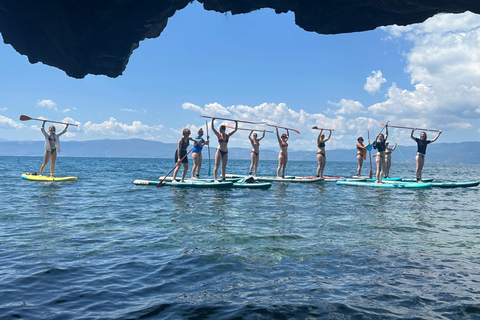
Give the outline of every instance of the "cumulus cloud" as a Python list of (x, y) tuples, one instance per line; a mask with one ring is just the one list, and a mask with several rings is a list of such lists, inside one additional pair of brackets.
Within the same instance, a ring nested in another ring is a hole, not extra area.
[(100, 136), (109, 136), (137, 138), (146, 138), (151, 137), (152, 133), (158, 132), (163, 129), (163, 126), (150, 126), (143, 124), (139, 121), (133, 121), (131, 125), (118, 122), (115, 118), (111, 117), (110, 119), (101, 123), (93, 123), (90, 121), (86, 122), (82, 127), (82, 130), (87, 134), (95, 135)]
[(411, 43), (411, 50), (405, 54), (407, 61), (405, 70), (409, 73), (414, 90), (401, 89), (394, 83), (388, 90), (385, 101), (372, 105), (368, 109), (375, 117), (388, 118), (400, 124), (435, 126), (442, 128), (467, 128), (471, 122), (480, 120), (480, 115), (478, 111), (480, 103), (480, 56), (477, 51), (480, 46), (480, 16), (467, 12), (462, 14), (442, 14), (435, 16), (420, 24), (405, 27), (395, 26), (382, 28), (393, 38), (402, 37)]
[(4, 116), (0, 115), (0, 129), (16, 129), (23, 128), (24, 126), (24, 125), (13, 120)]
[(346, 115), (358, 113), (364, 113), (366, 112), (364, 106), (360, 102), (352, 100), (342, 99), (338, 103), (332, 102), (329, 101), (328, 103), (339, 108), (337, 109), (339, 110), (333, 111), (333, 113), (338, 114), (344, 114)]
[[(377, 120), (364, 117), (348, 119), (339, 114), (330, 117), (322, 113), (308, 113), (303, 110), (297, 111), (290, 108), (284, 103), (265, 103), (252, 107), (244, 105), (238, 105), (225, 107), (215, 103), (214, 106), (215, 110), (224, 110), (223, 116), (233, 119), (257, 122), (264, 122), (268, 124), (299, 130), (301, 134), (299, 135), (290, 130), (290, 137), (293, 149), (303, 149), (312, 150), (316, 149), (316, 139), (318, 134), (318, 130), (312, 130), (313, 126), (335, 130), (329, 142), (329, 147), (333, 149), (338, 148), (350, 148), (355, 145), (356, 137), (361, 133), (365, 133), (367, 129), (378, 129), (379, 125)], [(238, 131), (232, 138), (232, 142), (243, 147), (249, 147), (250, 143), (247, 138), (249, 131)], [(183, 108), (189, 110), (202, 114), (207, 114), (207, 109), (211, 110), (212, 105), (207, 105), (202, 107), (189, 103), (184, 103)], [(245, 128), (275, 131), (275, 128), (267, 125), (256, 125), (243, 123), (239, 123), (239, 128)], [(266, 139), (262, 141), (262, 146), (269, 147), (277, 147), (277, 139)], [(233, 127), (233, 122), (221, 121), (219, 119), (219, 123), (225, 123)], [(212, 112), (211, 115), (220, 116), (219, 113)], [(355, 141), (350, 145), (348, 141)], [(350, 105), (357, 105), (358, 110), (358, 104), (352, 103)], [(284, 128), (279, 131), (284, 132)]]
[(134, 113), (138, 113), (145, 114), (146, 112), (146, 110), (144, 109), (139, 109), (141, 110), (135, 109), (122, 108), (122, 109), (119, 110), (121, 111)]
[(368, 76), (366, 80), (364, 87), (365, 90), (372, 95), (379, 91), (382, 84), (386, 82), (386, 79), (382, 77), (382, 73), (379, 69), (378, 71), (372, 71), (372, 75)]
[(51, 100), (47, 99), (45, 99), (37, 101), (37, 106), (41, 107), (45, 107), (51, 110), (58, 111), (58, 109), (56, 103)]

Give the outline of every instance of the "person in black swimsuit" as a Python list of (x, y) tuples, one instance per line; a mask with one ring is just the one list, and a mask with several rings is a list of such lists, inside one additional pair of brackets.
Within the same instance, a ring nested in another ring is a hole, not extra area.
[[(252, 146), (251, 157), (251, 164), (249, 172), (249, 175), (252, 175), (253, 170), (255, 174), (255, 176), (257, 176), (257, 171), (259, 159), (259, 143), (265, 136), (265, 129), (261, 138), (257, 138), (257, 133), (253, 133), (253, 129), (248, 136)], [(253, 134), (253, 140), (252, 137), (252, 132)]]
[(188, 169), (187, 147), (189, 146), (189, 142), (193, 140), (196, 144), (200, 141), (190, 137), (191, 131), (186, 127), (183, 131), (183, 137), (179, 139), (178, 143), (178, 147), (175, 153), (175, 160), (176, 166), (173, 173), (173, 177), (172, 181), (175, 181), (178, 172), (180, 168), (180, 164), (183, 164), (184, 169), (182, 173), (182, 177), (180, 182), (185, 182), (185, 179)]
[(316, 155), (318, 163), (317, 172), (316, 176), (319, 177), (323, 177), (323, 171), (326, 163), (325, 148), (325, 142), (326, 142), (330, 139), (332, 132), (330, 129), (329, 135), (325, 140), (325, 134), (323, 133), (323, 129), (321, 129), (319, 134), (317, 138), (317, 144), (318, 148), (317, 155)]
[(419, 138), (414, 137), (414, 131), (418, 129), (413, 129), (411, 133), (411, 138), (415, 141), (417, 142), (416, 168), (416, 176), (417, 182), (422, 183), (423, 183), (422, 178), (422, 172), (424, 164), (427, 145), (437, 140), (441, 134), (442, 132), (443, 131), (439, 131), (437, 135), (434, 139), (430, 140), (427, 140), (427, 136), (425, 132), (422, 131)]
[(235, 127), (233, 131), (226, 133), (226, 126), (222, 124), (219, 128), (220, 132), (217, 131), (214, 126), (214, 122), (215, 118), (212, 118), (211, 126), (212, 130), (215, 134), (217, 136), (219, 145), (216, 152), (215, 156), (214, 177), (214, 182), (218, 182), (217, 178), (218, 170), (220, 163), (222, 164), (221, 173), (222, 181), (225, 181), (226, 167), (228, 160), (228, 149), (227, 145), (230, 137), (232, 135), (237, 131), (238, 127), (238, 121), (235, 121)]
[(378, 151), (376, 155), (375, 156), (377, 168), (376, 175), (376, 183), (381, 184), (383, 184), (382, 179), (382, 178), (384, 174), (385, 160), (386, 140), (388, 136), (388, 125), (385, 126), (386, 131), (385, 136), (381, 133), (377, 136), (375, 140), (372, 144), (373, 148), (378, 150), (376, 151)]

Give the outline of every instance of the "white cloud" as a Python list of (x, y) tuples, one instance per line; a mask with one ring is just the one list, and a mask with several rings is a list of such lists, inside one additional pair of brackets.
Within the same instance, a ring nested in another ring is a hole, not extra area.
[(139, 121), (133, 121), (131, 125), (118, 122), (115, 118), (111, 117), (110, 119), (102, 123), (96, 124), (89, 121), (82, 126), (83, 131), (87, 134), (97, 135), (104, 136), (113, 136), (125, 138), (125, 137), (132, 138), (136, 138), (151, 137), (151, 133), (157, 132), (163, 129), (163, 126), (150, 126), (143, 124)]
[(45, 99), (37, 101), (37, 106), (41, 107), (45, 107), (51, 110), (58, 111), (58, 109), (56, 103), (51, 100)]
[(123, 108), (119, 110), (121, 111), (134, 113), (138, 113), (145, 114), (146, 112), (146, 110), (144, 109), (139, 109), (141, 110), (133, 109)]
[[(358, 135), (365, 134), (368, 129), (379, 130), (379, 121), (370, 118), (362, 117), (354, 119), (347, 119), (340, 115), (329, 117), (321, 113), (310, 114), (302, 110), (296, 111), (287, 107), (285, 103), (273, 104), (275, 103), (264, 103), (253, 107), (242, 105), (224, 107), (218, 104), (214, 104), (216, 110), (225, 110), (229, 113), (223, 116), (228, 116), (228, 118), (255, 122), (265, 122), (272, 125), (276, 125), (293, 129), (299, 130), (301, 134), (299, 135), (290, 130), (290, 138), (292, 149), (299, 149), (316, 150), (316, 139), (319, 131), (311, 129), (313, 125), (320, 128), (335, 129), (329, 142), (329, 148), (353, 148)], [(249, 131), (239, 131), (231, 137), (233, 144), (248, 148), (251, 144), (247, 138)], [(213, 105), (208, 105), (204, 108), (188, 103), (184, 103), (182, 108), (202, 114), (207, 114), (205, 110)], [(275, 130), (275, 128), (268, 126), (243, 123), (239, 123), (239, 128)], [(270, 138), (266, 139), (262, 141), (262, 146), (267, 147), (277, 147), (277, 140), (270, 133)], [(218, 124), (225, 123), (230, 126), (234, 126), (233, 122), (225, 121), (218, 121)], [(196, 134), (196, 127), (191, 126), (192, 132)], [(213, 116), (220, 116), (218, 113), (209, 113)], [(358, 110), (358, 104), (352, 103), (350, 105), (356, 105)], [(285, 132), (281, 128), (279, 132)]]
[(385, 101), (372, 105), (367, 109), (376, 117), (392, 120), (401, 125), (438, 127), (439, 128), (467, 128), (474, 121), (480, 119), (480, 115), (478, 111), (480, 103), (480, 16), (467, 12), (462, 14), (440, 14), (429, 19), (423, 23), (404, 27), (395, 26), (383, 28), (392, 37), (402, 37), (410, 42), (412, 46), (409, 52), (405, 54), (407, 61), (406, 70), (410, 75), (414, 90), (401, 89), (394, 83), (388, 90)]
[(337, 103), (331, 102), (327, 102), (332, 105), (336, 106), (339, 108), (337, 111), (333, 111), (333, 113), (338, 114), (346, 114), (344, 115), (359, 113), (364, 113), (366, 112), (364, 107), (360, 102), (352, 100), (342, 99)]
[(382, 77), (382, 73), (379, 69), (378, 71), (372, 71), (372, 75), (366, 78), (366, 82), (364, 86), (365, 90), (372, 95), (379, 91), (382, 84), (386, 82), (386, 79)]
[(24, 125), (4, 116), (0, 115), (0, 129), (16, 129), (23, 128), (24, 126)]
[(6, 107), (2, 108), (0, 108), (0, 111), (4, 112), (2, 111), (6, 111), (9, 109)]

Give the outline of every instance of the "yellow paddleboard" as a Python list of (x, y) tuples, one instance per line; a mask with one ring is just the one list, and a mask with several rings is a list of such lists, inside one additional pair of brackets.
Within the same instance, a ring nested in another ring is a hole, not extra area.
[(26, 173), (21, 175), (21, 178), (34, 181), (54, 182), (73, 182), (78, 180), (77, 177), (69, 176), (71, 177), (60, 177), (42, 176), (35, 174)]

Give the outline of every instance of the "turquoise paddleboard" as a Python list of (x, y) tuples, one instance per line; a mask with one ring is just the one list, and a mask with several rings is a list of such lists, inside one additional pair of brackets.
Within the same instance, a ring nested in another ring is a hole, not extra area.
[(472, 181), (468, 182), (438, 182), (432, 183), (433, 188), (434, 187), (447, 188), (451, 188), (470, 187), (474, 187), (479, 185), (480, 183), (480, 181)]
[(378, 184), (374, 182), (354, 181), (349, 180), (351, 181), (337, 181), (338, 186), (339, 185), (360, 186), (361, 186), (377, 188), (419, 188), (417, 189), (426, 188), (430, 188), (432, 187), (432, 183), (416, 183), (394, 182), (386, 182), (382, 184)]

